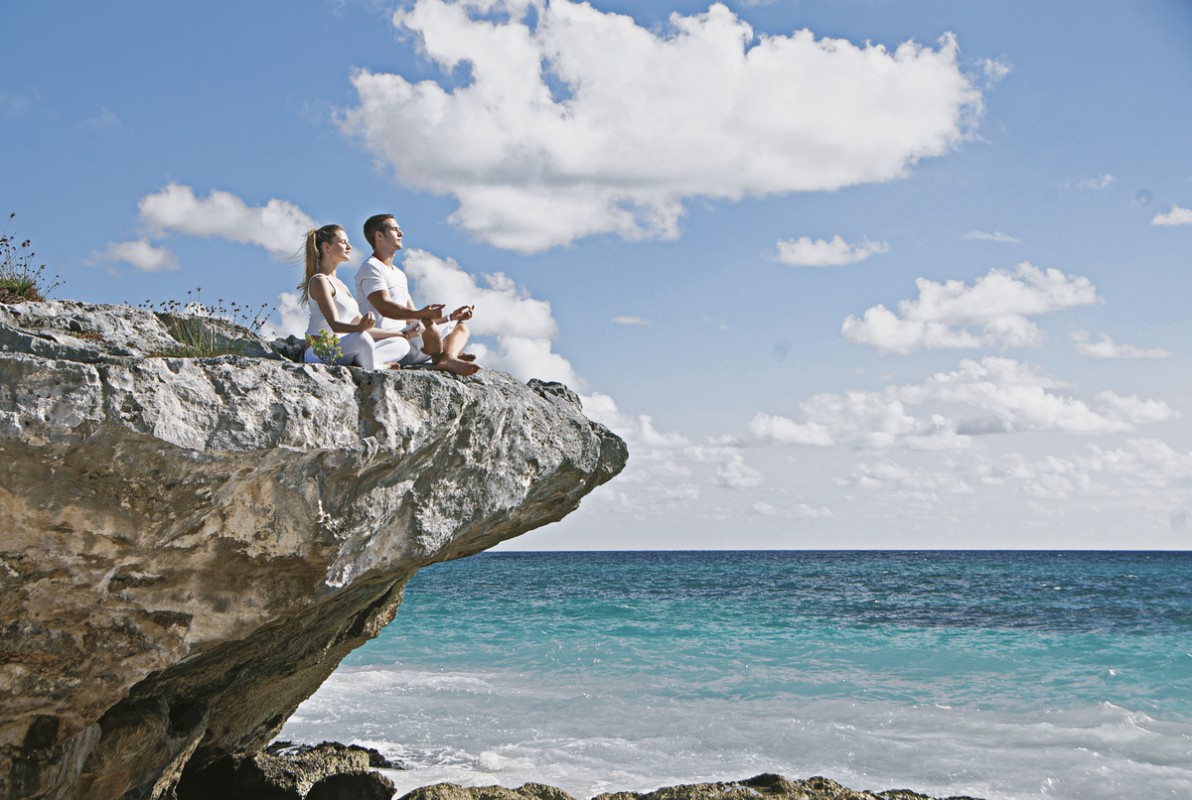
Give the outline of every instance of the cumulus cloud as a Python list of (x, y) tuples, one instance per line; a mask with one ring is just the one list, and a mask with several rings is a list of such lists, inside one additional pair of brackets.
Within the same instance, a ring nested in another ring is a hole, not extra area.
[(549, 303), (532, 297), (503, 273), (484, 274), (480, 281), (451, 258), (439, 258), (425, 250), (407, 250), (402, 265), (410, 278), (419, 303), (440, 302), (446, 304), (449, 310), (465, 304), (475, 306), (475, 317), (467, 323), (475, 336), (496, 338), (496, 349), (472, 348), (485, 365), (505, 371), (524, 381), (533, 378), (559, 381), (577, 389), (585, 389), (586, 383), (567, 359), (552, 350), (552, 344), (558, 330)]
[(1021, 240), (1000, 231), (990, 232), (975, 230), (963, 234), (965, 239), (989, 241), (1003, 243), (1018, 244)]
[(793, 266), (818, 267), (839, 266), (860, 262), (874, 255), (888, 252), (890, 246), (883, 242), (865, 242), (853, 245), (847, 243), (837, 234), (832, 240), (814, 240), (807, 236), (789, 240), (782, 240), (777, 243), (778, 251), (777, 261)]
[(1152, 220), (1151, 224), (1158, 226), (1171, 226), (1192, 224), (1192, 209), (1184, 208), (1173, 204), (1171, 211), (1166, 214), (1157, 214)]
[(924, 278), (916, 279), (919, 298), (899, 302), (897, 314), (882, 305), (870, 307), (859, 320), (851, 315), (842, 323), (842, 333), (851, 341), (873, 346), (884, 352), (905, 354), (918, 349), (970, 348), (999, 344), (1005, 347), (1039, 346), (1043, 333), (1029, 317), (1096, 302), (1098, 298), (1093, 284), (1085, 277), (1067, 275), (1056, 269), (1041, 270), (1024, 261), (1014, 272), (994, 269), (970, 286), (961, 281), (951, 280), (941, 284)]
[(935, 373), (922, 383), (891, 386), (879, 391), (855, 391), (817, 394), (799, 403), (800, 420), (758, 413), (748, 425), (749, 433), (757, 439), (785, 444), (822, 445), (835, 443), (867, 448), (899, 446), (915, 449), (951, 449), (967, 447), (972, 437), (1000, 433), (1047, 432), (1098, 434), (1128, 432), (1141, 425), (1166, 421), (1179, 415), (1164, 402), (1103, 391), (1089, 401), (1061, 393), (1063, 383), (1032, 366), (1012, 359), (991, 356), (980, 361), (963, 360), (956, 371)]
[(1104, 333), (1097, 342), (1091, 341), (1088, 333), (1084, 331), (1074, 331), (1072, 336), (1077, 352), (1090, 357), (1101, 359), (1126, 358), (1163, 358), (1169, 356), (1169, 352), (1160, 348), (1147, 349), (1125, 344), (1119, 344)]
[(292, 203), (274, 199), (259, 207), (250, 206), (237, 196), (225, 191), (214, 190), (205, 198), (198, 197), (190, 186), (172, 183), (160, 191), (142, 198), (139, 204), (140, 221), (157, 233), (173, 232), (202, 237), (216, 237), (259, 246), (277, 255), (289, 256), (299, 249), (308, 230), (316, 223)]
[(179, 269), (176, 255), (168, 249), (154, 246), (144, 238), (138, 240), (122, 242), (110, 242), (103, 251), (93, 252), (87, 263), (92, 264), (104, 262), (126, 262), (138, 270), (146, 272), (170, 271)]
[(781, 416), (757, 413), (749, 423), (747, 429), (750, 435), (760, 439), (770, 440), (778, 443), (826, 447), (835, 444), (835, 441), (825, 426), (816, 422), (798, 423)]
[(460, 85), (408, 81), (404, 76), (360, 70), (352, 78), (360, 103), (339, 115), (342, 131), (358, 139), (406, 185), (456, 197), (459, 205), (451, 220), (487, 243), (519, 252), (537, 252), (591, 235), (609, 233), (629, 239), (676, 237), (686, 198), (736, 198), (828, 189), (901, 178), (920, 159), (945, 154), (961, 142), (981, 110), (981, 93), (958, 66), (958, 45), (949, 34), (934, 47), (908, 42), (891, 51), (880, 45), (821, 38), (806, 30), (780, 36), (758, 35), (722, 3), (694, 16), (672, 15), (666, 30), (646, 30), (627, 17), (568, 0), (419, 0), (394, 15), (395, 27), (416, 37), (425, 55), (447, 74), (468, 76)]

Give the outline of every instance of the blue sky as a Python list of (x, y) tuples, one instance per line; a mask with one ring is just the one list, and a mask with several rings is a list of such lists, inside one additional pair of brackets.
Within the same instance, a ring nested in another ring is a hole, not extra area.
[(631, 466), (567, 520), (506, 545), (518, 549), (931, 547), (1184, 548), (1192, 547), (1192, 379), (1188, 308), (1192, 283), (1192, 6), (1182, 0), (1083, 2), (815, 0), (723, 3), (312, 1), (297, 3), (14, 2), (0, 7), (0, 209), (64, 283), (54, 296), (96, 302), (177, 300), (199, 286), (205, 298), (277, 306), (276, 329), (305, 327), (293, 293), (300, 271), (288, 260), (308, 223), (341, 222), (362, 252), (361, 221), (378, 210), (395, 212), (405, 232), (416, 301), (477, 304), (476, 350), (489, 367), (571, 383), (589, 410), (630, 442)]

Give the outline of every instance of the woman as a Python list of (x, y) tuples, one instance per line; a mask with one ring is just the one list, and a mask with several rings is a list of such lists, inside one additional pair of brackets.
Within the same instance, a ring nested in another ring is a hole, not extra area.
[[(300, 286), (302, 302), (310, 304), (310, 319), (306, 336), (319, 336), (321, 331), (326, 331), (338, 337), (342, 356), (333, 362), (340, 365), (356, 364), (365, 368), (400, 368), (397, 362), (409, 353), (410, 345), (400, 332), (386, 331), (375, 328), (375, 317), (371, 312), (361, 315), (358, 305), (347, 286), (336, 277), (337, 266), (349, 260), (351, 246), (342, 226), (332, 224), (308, 231), (305, 243), (305, 278)], [(324, 363), (308, 346), (303, 359), (308, 363)]]

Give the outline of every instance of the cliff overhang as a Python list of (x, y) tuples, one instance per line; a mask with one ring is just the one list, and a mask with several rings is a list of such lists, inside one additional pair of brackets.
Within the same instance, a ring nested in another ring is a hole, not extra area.
[(198, 359), (150, 356), (176, 347), (168, 318), (132, 307), (55, 302), (0, 307), (0, 798), (73, 798), (168, 797), (184, 768), (264, 745), (345, 656), (393, 619), (409, 577), (426, 564), (470, 555), (567, 515), (589, 491), (621, 471), (627, 456), (623, 441), (583, 415), (575, 393), (558, 384), (521, 382), (489, 369), (465, 379), (430, 371), (389, 372), (296, 363), (283, 355), (284, 347), (213, 322), (219, 332), (246, 340), (245, 354)]

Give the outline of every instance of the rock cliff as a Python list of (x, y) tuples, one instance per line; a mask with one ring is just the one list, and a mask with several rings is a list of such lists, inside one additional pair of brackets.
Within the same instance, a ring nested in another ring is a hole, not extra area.
[[(156, 356), (178, 345), (169, 317), (132, 308), (60, 302), (0, 306), (0, 798), (144, 798), (169, 796), (183, 769), (264, 745), (350, 650), (372, 637), (395, 616), (407, 580), (423, 565), (472, 554), (567, 515), (584, 495), (619, 472), (627, 458), (623, 441), (582, 415), (576, 396), (559, 384), (523, 384), (492, 370), (464, 379), (428, 371), (384, 372), (294, 363), (265, 342), (249, 336), (243, 354), (199, 359)], [(244, 336), (227, 325), (211, 325), (212, 336)]]

